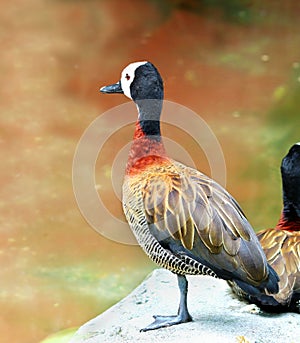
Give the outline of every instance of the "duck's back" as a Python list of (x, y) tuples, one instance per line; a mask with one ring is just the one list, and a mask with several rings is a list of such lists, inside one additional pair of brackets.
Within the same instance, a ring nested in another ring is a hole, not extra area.
[(133, 172), (125, 177), (123, 189), (123, 204), (126, 217), (139, 243), (151, 259), (160, 265), (179, 274), (205, 274), (216, 275), (224, 279), (236, 279), (242, 282), (242, 286), (247, 283), (253, 286), (263, 286), (269, 275), (269, 271), (265, 256), (251, 227), (235, 200), (218, 184), (200, 172), (169, 159), (164, 159), (163, 161), (149, 165), (142, 170)]

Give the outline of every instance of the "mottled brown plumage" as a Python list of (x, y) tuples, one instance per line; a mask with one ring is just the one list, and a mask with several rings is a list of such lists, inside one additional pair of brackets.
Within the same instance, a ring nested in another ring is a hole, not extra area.
[[(125, 177), (123, 188), (123, 202), (126, 216), (141, 245), (151, 258), (151, 246), (144, 247), (144, 243), (139, 234), (141, 220), (145, 220), (149, 235), (155, 238), (162, 246), (168, 248), (172, 244), (177, 256), (188, 256), (196, 261), (209, 267), (217, 273), (234, 273), (243, 280), (257, 286), (268, 278), (268, 271), (265, 263), (265, 257), (261, 250), (256, 249), (257, 239), (240, 208), (231, 196), (215, 182), (200, 172), (167, 158), (161, 158), (161, 160), (147, 166), (142, 171)], [(188, 272), (178, 267), (174, 268), (168, 264), (168, 260), (161, 259), (158, 264), (178, 274), (199, 274), (198, 270)], [(140, 207), (142, 211), (137, 213), (136, 209)]]
[(133, 142), (129, 155), (123, 187), (123, 208), (128, 222), (139, 244), (150, 258), (160, 266), (168, 269), (177, 275), (181, 298), (177, 316), (156, 316), (154, 322), (144, 329), (144, 331), (189, 321), (191, 317), (187, 308), (187, 281), (184, 275), (209, 275), (233, 281), (255, 297), (266, 290), (273, 293), (278, 290), (276, 274), (268, 264), (254, 232), (237, 203), (230, 194), (214, 181), (200, 172), (171, 159), (166, 155), (160, 132), (160, 118), (163, 95), (163, 83), (158, 71), (150, 62), (133, 63), (124, 69), (120, 83), (102, 88), (102, 92), (111, 93), (122, 91), (136, 103), (138, 110), (138, 117)]
[[(277, 229), (268, 229), (258, 233), (258, 237), (267, 257), (269, 263), (277, 273), (280, 279), (279, 284), (279, 293), (272, 295), (277, 302), (281, 305), (294, 308), (294, 304), (291, 302), (298, 292), (300, 300), (300, 231), (292, 231)], [(300, 306), (297, 307), (300, 314)], [(300, 224), (298, 229), (300, 230)]]

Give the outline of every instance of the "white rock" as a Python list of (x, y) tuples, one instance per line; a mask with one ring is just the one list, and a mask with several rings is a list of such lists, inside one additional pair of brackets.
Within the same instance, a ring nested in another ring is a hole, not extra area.
[(159, 269), (153, 272), (146, 280), (124, 299), (97, 317), (83, 325), (69, 343), (107, 343), (164, 342), (199, 343), (300, 343), (300, 315), (295, 313), (275, 314), (271, 315), (261, 312), (250, 313), (242, 310), (246, 305), (233, 297), (230, 290), (225, 281), (203, 276), (193, 276), (188, 278), (189, 282), (188, 304), (190, 313), (193, 317), (193, 322), (178, 325), (147, 332), (138, 331), (152, 322), (152, 315), (156, 314), (169, 315), (177, 313), (179, 298), (176, 276), (165, 270)]

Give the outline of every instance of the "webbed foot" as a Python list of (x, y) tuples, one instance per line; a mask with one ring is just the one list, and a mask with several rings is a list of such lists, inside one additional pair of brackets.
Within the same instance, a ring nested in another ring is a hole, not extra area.
[(181, 314), (174, 316), (165, 316), (157, 315), (153, 316), (155, 320), (151, 324), (144, 328), (139, 331), (144, 332), (170, 326), (188, 322), (192, 321), (192, 317), (187, 313), (183, 313), (185, 314)]
[(163, 316), (159, 315), (153, 316), (155, 320), (151, 324), (144, 328), (139, 331), (143, 332), (148, 331), (179, 324), (188, 322), (192, 321), (192, 318), (188, 311), (187, 305), (187, 301), (188, 283), (185, 276), (177, 275), (178, 284), (180, 292), (180, 302), (178, 311), (178, 315), (174, 316)]

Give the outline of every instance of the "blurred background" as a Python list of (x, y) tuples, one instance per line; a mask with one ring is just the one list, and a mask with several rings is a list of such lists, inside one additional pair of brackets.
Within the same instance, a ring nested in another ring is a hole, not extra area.
[[(100, 313), (126, 295), (155, 267), (137, 246), (129, 246), (110, 241), (93, 230), (82, 217), (76, 203), (72, 188), (72, 161), (77, 144), (84, 131), (93, 120), (112, 107), (128, 101), (124, 96), (100, 96), (98, 87), (117, 81), (124, 66), (133, 61), (149, 60), (157, 66), (165, 80), (165, 98), (186, 106), (199, 114), (210, 126), (222, 146), (227, 166), (227, 188), (238, 200), (255, 229), (271, 227), (277, 223), (281, 208), (281, 186), (279, 168), (281, 159), (292, 144), (300, 140), (300, 3), (296, 1), (216, 0), (121, 0), (11, 0), (0, 5), (1, 76), (0, 103), (0, 146), (1, 152), (0, 187), (0, 322), (1, 342), (39, 342), (52, 333), (71, 327), (76, 327)], [(107, 200), (114, 199), (110, 181), (110, 165), (117, 150), (112, 140), (97, 162), (97, 179)], [(188, 141), (180, 141), (194, 158), (198, 168), (209, 174), (207, 162), (201, 160), (198, 146)], [(120, 204), (116, 199), (115, 208), (121, 218), (122, 213)], [(176, 139), (177, 133), (171, 129), (167, 134)], [(123, 134), (131, 138), (133, 126)]]

